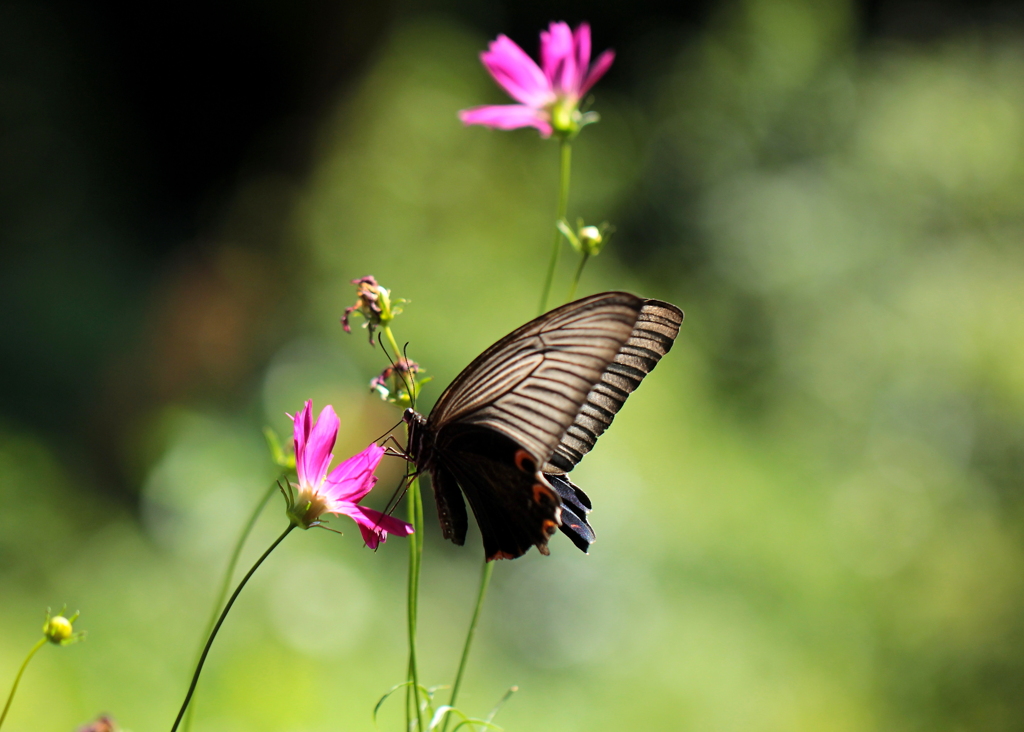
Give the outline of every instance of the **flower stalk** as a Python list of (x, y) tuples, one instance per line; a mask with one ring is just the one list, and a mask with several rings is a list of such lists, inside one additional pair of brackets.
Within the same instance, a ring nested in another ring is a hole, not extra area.
[(559, 191), (552, 253), (541, 296), (539, 314), (546, 312), (549, 298), (562, 247), (562, 235), (557, 223), (564, 220), (567, 212), (571, 170), (571, 140), (567, 137), (561, 137), (560, 142)]
[(260, 566), (297, 525), (291, 522), (285, 530), (260, 557), (246, 574), (228, 600), (211, 632), (200, 656), (189, 687), (182, 705), (172, 727), (170, 732), (176, 732), (185, 714), (194, 693), (207, 656), (218, 633), (234, 603), (249, 580)]
[(407, 611), (409, 654), (409, 688), (413, 710), (412, 715), (409, 708), (410, 694), (407, 693), (407, 728), (411, 730), (412, 716), (416, 721), (418, 731), (425, 732), (423, 712), (420, 700), (420, 690), (416, 644), (418, 609), (418, 594), (422, 553), (423, 519), (422, 496), (417, 477), (410, 482), (408, 500), (408, 519), (414, 530), (410, 535), (410, 554), (408, 584), (408, 602)]
[[(258, 503), (245, 525), (234, 547), (222, 580), (204, 636), (209, 637), (216, 623), (221, 609), (227, 597), (242, 549), (248, 537), (267, 504), (278, 488), (276, 480), (269, 487)], [(195, 704), (189, 704), (182, 730), (186, 732), (190, 730), (194, 713)], [(200, 648), (197, 654), (197, 665), (204, 649)]]
[[(489, 562), (485, 559), (483, 564), (476, 602), (464, 645), (462, 654), (449, 701), (450, 708), (455, 706), (468, 661), (469, 655), (493, 570), (494, 562)], [(447, 715), (441, 732), (446, 732), (451, 717)]]
[[(422, 497), (418, 478), (413, 478), (410, 482), (408, 490), (408, 522), (413, 528), (409, 536), (410, 544), (409, 565), (407, 587), (407, 622), (409, 653), (408, 664), (408, 684), (406, 698), (406, 728), (411, 730), (414, 717), (419, 732), (425, 732), (424, 721), (420, 700), (420, 690), (416, 649), (417, 620), (418, 616), (418, 593), (423, 544), (423, 518)], [(397, 359), (401, 352), (390, 326), (384, 323), (380, 328)], [(409, 385), (410, 399), (414, 399), (417, 389), (414, 382)]]
[(16, 676), (10, 692), (3, 710), (0, 714), (0, 726), (1, 728), (7, 715), (22, 676), (32, 658), (39, 649), (48, 641), (45, 636), (38, 640), (29, 652), (23, 662)]

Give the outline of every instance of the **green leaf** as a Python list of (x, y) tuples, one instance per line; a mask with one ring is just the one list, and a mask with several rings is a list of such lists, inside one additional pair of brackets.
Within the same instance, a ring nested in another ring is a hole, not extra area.
[(409, 680), (396, 685), (390, 689), (380, 698), (375, 706), (372, 715), (372, 719), (376, 727), (377, 719), (377, 715), (384, 702), (396, 691), (412, 684)]
[(491, 711), (486, 718), (486, 722), (491, 722), (495, 717), (507, 700), (515, 693), (519, 690), (519, 686), (511, 686)]

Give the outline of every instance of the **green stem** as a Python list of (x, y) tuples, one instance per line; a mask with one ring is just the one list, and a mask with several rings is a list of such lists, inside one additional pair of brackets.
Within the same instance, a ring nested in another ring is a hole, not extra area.
[[(571, 143), (566, 137), (560, 140), (560, 177), (558, 206), (555, 222), (560, 221), (566, 217), (569, 191), (571, 164)], [(548, 301), (559, 259), (562, 245), (562, 236), (556, 224), (552, 252), (540, 304), (540, 314), (546, 313)]]
[(581, 277), (582, 273), (590, 255), (586, 253), (582, 253), (580, 262), (576, 271), (568, 294), (567, 301), (568, 303), (574, 299), (577, 287)]
[[(244, 527), (235, 545), (226, 570), (203, 637), (208, 637), (217, 621), (218, 616), (230, 589), (230, 582), (234, 575), (242, 549), (255, 524), (266, 505), (277, 490), (277, 480), (270, 486), (252, 513)], [(191, 727), (195, 706), (193, 702), (189, 705), (182, 729), (187, 732)], [(197, 651), (196, 660), (197, 664), (202, 651), (202, 647)]]
[(383, 326), (382, 330), (386, 337), (394, 353), (394, 357), (396, 361), (402, 356), (401, 352), (398, 347), (397, 342), (389, 326)]
[(295, 527), (295, 524), (289, 524), (288, 528), (281, 534), (261, 556), (243, 578), (228, 600), (215, 625), (207, 641), (195, 670), (191, 683), (181, 708), (170, 731), (176, 732), (180, 724), (196, 688), (203, 666), (218, 632), (234, 603), (248, 581), (264, 561)]
[[(490, 580), (493, 572), (494, 562), (490, 562), (485, 559), (482, 570), (475, 608), (472, 616), (458, 669), (452, 689), (449, 706), (454, 707), (457, 699), (466, 667), (470, 651)], [(446, 715), (442, 732), (446, 732), (451, 715)]]
[[(406, 730), (412, 729), (411, 724), (414, 714), (420, 732), (425, 730), (420, 702), (420, 698), (416, 649), (417, 607), (419, 580), (423, 541), (422, 499), (418, 479), (413, 479), (410, 483), (408, 494), (408, 518), (414, 529), (409, 538), (410, 551), (407, 594), (407, 612), (409, 655), (407, 674), (408, 685), (406, 696)], [(396, 340), (389, 326), (385, 325), (382, 330), (397, 359), (401, 354)], [(410, 707), (411, 702), (414, 712)]]
[[(408, 497), (408, 511), (409, 523), (413, 525), (414, 530), (410, 537), (410, 552), (408, 586), (408, 607), (409, 679), (417, 724), (419, 732), (425, 732), (423, 717), (420, 702), (420, 691), (416, 652), (417, 606), (422, 546), (423, 515), (422, 500), (418, 478), (411, 480)], [(407, 702), (407, 725), (407, 729), (411, 729), (411, 717)]]
[(2, 726), (12, 702), (20, 680), (28, 664), (37, 651), (46, 643), (47, 639), (45, 636), (34, 645), (24, 660), (17, 674), (2, 713), (0, 713), (0, 726)]

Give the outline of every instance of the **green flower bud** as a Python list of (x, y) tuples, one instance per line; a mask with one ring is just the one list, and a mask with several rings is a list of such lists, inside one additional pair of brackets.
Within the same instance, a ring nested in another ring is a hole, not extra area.
[(578, 233), (578, 238), (584, 251), (590, 254), (595, 254), (600, 251), (600, 247), (603, 241), (603, 235), (600, 229), (595, 226), (591, 225), (582, 227)]
[(65, 609), (62, 609), (61, 613), (55, 616), (51, 616), (48, 610), (46, 620), (43, 627), (43, 634), (50, 642), (60, 645), (67, 645), (80, 639), (84, 633), (75, 633), (73, 629), (73, 624), (80, 614), (76, 612), (69, 618), (63, 615)]

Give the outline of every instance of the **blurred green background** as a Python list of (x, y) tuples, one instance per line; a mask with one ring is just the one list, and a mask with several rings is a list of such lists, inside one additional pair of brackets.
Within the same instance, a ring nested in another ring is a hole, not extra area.
[[(555, 203), (557, 145), (532, 133), (461, 128), (457, 109), (504, 100), (476, 57), (498, 31), (536, 53), (536, 34), (550, 19), (593, 22), (595, 51), (614, 45), (619, 59), (594, 92), (602, 119), (576, 142), (569, 216), (615, 224), (613, 242), (585, 273), (581, 294), (620, 288), (676, 302), (688, 315), (676, 346), (575, 474), (593, 499), (597, 542), (586, 557), (558, 535), (550, 555), (499, 563), (461, 706), (483, 715), (513, 683), (521, 688), (496, 720), (510, 730), (1021, 730), (1024, 721), (1024, 13), (1016, 3), (742, 1), (722, 4), (395, 2), (379, 5), (218, 1), (158, 8), (116, 3), (6, 3), (0, 7), (0, 380), (0, 683), (5, 691), (50, 607), (81, 609), (85, 644), (42, 650), (26, 674), (5, 731), (70, 730), (105, 711), (133, 731), (170, 729), (230, 544), (274, 473), (260, 432), (309, 399), (335, 405), (343, 422), (336, 455), (356, 452), (398, 418), (366, 390), (385, 362), (360, 331), (346, 337), (337, 320), (354, 295), (349, 279), (370, 273), (410, 303), (395, 330), (433, 377), (428, 402), (485, 346), (535, 314)], [(252, 580), (214, 648), (197, 697), (196, 732), (371, 730), (373, 702), (404, 675), (404, 542), (393, 541), (371, 554), (348, 523), (343, 537), (315, 531), (292, 536)], [(423, 680), (450, 684), (477, 580), (481, 550), (475, 534), (464, 549), (442, 542), (429, 504), (420, 620)], [(248, 564), (286, 524), (275, 498), (242, 558)], [(400, 468), (389, 464), (370, 503), (385, 503)], [(381, 729), (400, 729), (401, 702), (384, 710)], [(564, 292), (574, 261), (565, 256), (557, 292)]]

